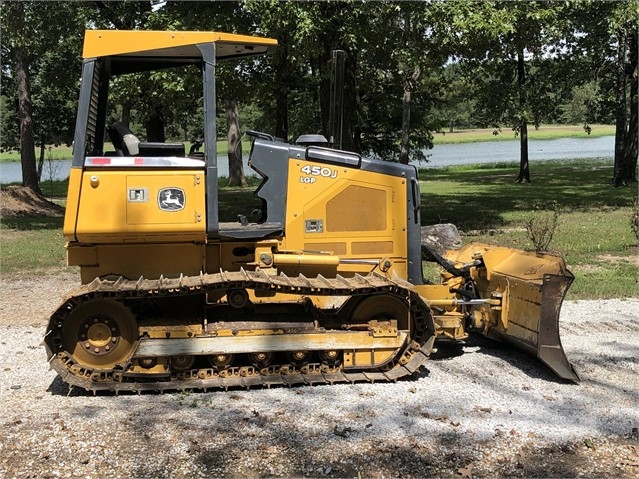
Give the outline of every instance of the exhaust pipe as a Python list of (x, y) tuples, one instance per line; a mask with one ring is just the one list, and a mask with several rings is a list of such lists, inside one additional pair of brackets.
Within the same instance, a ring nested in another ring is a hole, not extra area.
[(345, 51), (341, 50), (332, 50), (331, 55), (330, 97), (329, 114), (329, 146), (336, 149), (342, 149), (343, 111), (344, 72), (345, 70)]

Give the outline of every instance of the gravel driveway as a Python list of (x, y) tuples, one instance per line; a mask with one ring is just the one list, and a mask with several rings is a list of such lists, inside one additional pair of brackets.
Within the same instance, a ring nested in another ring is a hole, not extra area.
[(48, 314), (56, 307), (62, 294), (77, 285), (77, 276), (66, 273), (36, 278), (4, 276), (0, 281), (0, 477), (88, 477), (92, 478), (167, 477), (261, 477), (265, 476), (326, 477), (578, 477), (639, 477), (639, 339), (639, 299), (565, 302), (561, 316), (562, 340), (568, 356), (583, 377), (580, 386), (559, 381), (534, 359), (484, 339), (475, 339), (462, 348), (440, 348), (418, 377), (390, 384), (383, 383), (244, 390), (132, 395), (92, 395), (67, 388), (48, 367), (41, 342)]

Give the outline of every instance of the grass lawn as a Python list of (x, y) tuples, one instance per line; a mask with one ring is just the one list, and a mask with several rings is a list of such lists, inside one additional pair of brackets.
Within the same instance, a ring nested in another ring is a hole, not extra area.
[(611, 160), (593, 159), (589, 160), (536, 162), (531, 166), (532, 184), (518, 184), (514, 182), (518, 172), (518, 164), (474, 165), (420, 170), (422, 198), (422, 224), (449, 222), (457, 225), (465, 242), (477, 241), (524, 249), (535, 249), (525, 229), (526, 220), (543, 215), (549, 215), (555, 201), (559, 210), (559, 223), (549, 249), (564, 256), (576, 279), (568, 294), (571, 299), (627, 297), (639, 296), (638, 277), (637, 242), (630, 225), (633, 199), (637, 196), (636, 186), (628, 188), (612, 188), (611, 183), (613, 165)]
[[(452, 223), (457, 225), (465, 242), (476, 241), (531, 250), (533, 245), (525, 229), (526, 222), (531, 218), (547, 214), (555, 201), (559, 211), (559, 223), (549, 249), (564, 256), (576, 279), (568, 294), (568, 299), (588, 299), (638, 297), (638, 282), (637, 240), (630, 227), (633, 200), (637, 195), (636, 185), (628, 188), (611, 187), (612, 161), (603, 159), (536, 162), (531, 166), (532, 183), (527, 185), (514, 183), (518, 170), (517, 164), (455, 166), (447, 168), (420, 169), (422, 224)], [(25, 271), (41, 272), (65, 268), (65, 255), (61, 230), (62, 218), (3, 218), (0, 232), (0, 270), (2, 274)], [(220, 221), (237, 221), (236, 211), (249, 212), (260, 203), (253, 193), (258, 181), (252, 177), (250, 188), (225, 188), (226, 178), (220, 180)], [(52, 190), (62, 203), (66, 189), (66, 182), (54, 182)]]
[[(590, 135), (583, 129), (583, 125), (542, 125), (537, 129), (529, 125), (528, 138), (532, 140), (545, 140), (563, 138), (569, 137), (574, 138), (592, 138), (604, 136), (615, 136), (615, 125), (590, 125), (591, 131)], [(510, 128), (504, 128), (500, 131), (497, 131), (493, 128), (481, 129), (455, 130), (452, 132), (439, 132), (433, 134), (435, 144), (446, 144), (491, 141), (505, 141), (518, 139)]]
[(66, 258), (62, 233), (63, 217), (40, 217), (38, 218), (2, 218), (0, 229), (0, 273), (31, 272), (37, 273), (48, 272), (55, 272), (67, 269), (72, 270), (76, 269), (66, 267)]

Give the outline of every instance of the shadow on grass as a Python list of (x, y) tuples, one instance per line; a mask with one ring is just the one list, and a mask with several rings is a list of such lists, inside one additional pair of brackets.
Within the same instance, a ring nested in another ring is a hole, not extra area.
[(555, 201), (563, 211), (587, 211), (630, 206), (635, 188), (614, 188), (611, 183), (613, 165), (603, 164), (598, 166), (590, 164), (570, 166), (558, 164), (533, 164), (532, 169), (532, 184), (520, 184), (514, 183), (519, 169), (515, 166), (501, 165), (490, 168), (485, 167), (434, 169), (422, 170), (420, 177), (426, 181), (422, 187), (422, 224), (452, 222), (462, 229), (489, 229), (502, 227), (509, 224), (504, 215), (517, 212), (525, 213), (551, 206)]
[(261, 200), (253, 194), (253, 188), (231, 188), (227, 189), (221, 189), (218, 194), (218, 199), (219, 203), (218, 212), (220, 222), (238, 222), (238, 215), (246, 216), (249, 222), (256, 222), (261, 215)]
[(63, 225), (63, 217), (12, 217), (8, 218), (2, 218), (2, 227), (21, 231), (44, 230), (61, 230)]

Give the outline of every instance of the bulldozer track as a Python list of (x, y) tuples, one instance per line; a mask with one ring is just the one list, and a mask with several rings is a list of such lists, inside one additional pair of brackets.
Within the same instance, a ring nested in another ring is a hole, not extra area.
[[(326, 278), (322, 276), (308, 278), (302, 275), (291, 277), (282, 274), (271, 276), (260, 270), (252, 271), (241, 270), (236, 272), (224, 272), (186, 277), (130, 280), (121, 277), (115, 280), (96, 279), (69, 294), (51, 317), (44, 340), (50, 365), (69, 386), (82, 388), (89, 391), (138, 392), (149, 391), (226, 389), (240, 387), (246, 388), (277, 385), (314, 384), (369, 381), (393, 381), (413, 374), (427, 361), (435, 339), (434, 327), (430, 309), (407, 282), (393, 281), (376, 273), (363, 276)], [(378, 294), (387, 294), (401, 299), (408, 304), (412, 318), (410, 336), (405, 344), (385, 367), (356, 370), (345, 370), (342, 364), (330, 365), (323, 363), (269, 365), (263, 368), (252, 366), (230, 367), (225, 369), (201, 368), (177, 372), (171, 371), (163, 375), (128, 372), (127, 364), (119, 364), (109, 369), (95, 369), (79, 364), (63, 346), (63, 325), (71, 313), (82, 304), (94, 299), (124, 300), (218, 293), (237, 289), (304, 296), (356, 296), (365, 297)]]

